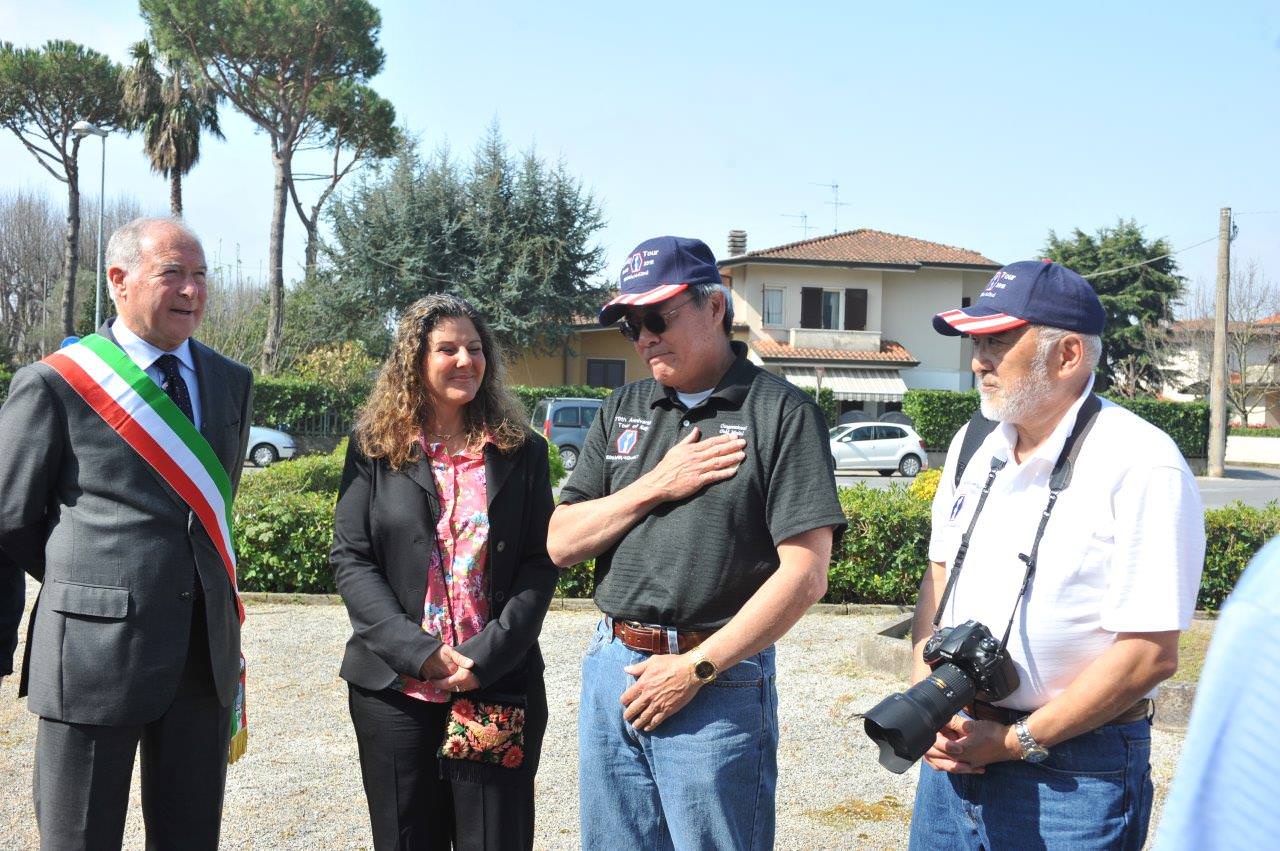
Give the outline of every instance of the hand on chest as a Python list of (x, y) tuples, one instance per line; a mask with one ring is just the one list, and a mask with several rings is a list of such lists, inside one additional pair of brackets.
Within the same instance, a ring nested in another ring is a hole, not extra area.
[(692, 412), (677, 410), (669, 411), (655, 410), (646, 416), (615, 415), (612, 425), (606, 432), (605, 473), (610, 492), (627, 486), (659, 464), (670, 451), (696, 428), (699, 442), (722, 436), (741, 438), (747, 441), (746, 457), (734, 477), (746, 479), (750, 474), (749, 468), (755, 455), (752, 445), (752, 431), (738, 411), (719, 412), (702, 409)]

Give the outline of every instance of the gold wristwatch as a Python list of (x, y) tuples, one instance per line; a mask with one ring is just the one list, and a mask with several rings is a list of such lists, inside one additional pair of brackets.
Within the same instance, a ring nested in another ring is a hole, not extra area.
[(714, 662), (706, 658), (704, 652), (700, 649), (695, 649), (692, 656), (693, 666), (693, 673), (695, 677), (701, 684), (705, 685), (714, 681), (718, 675), (718, 669)]

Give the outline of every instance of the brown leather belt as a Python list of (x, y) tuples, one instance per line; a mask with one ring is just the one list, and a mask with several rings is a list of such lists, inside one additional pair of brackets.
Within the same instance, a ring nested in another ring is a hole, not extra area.
[[(633, 622), (616, 620), (612, 621), (613, 634), (627, 648), (637, 652), (652, 654), (666, 654), (670, 652), (667, 630), (659, 627), (650, 627)], [(685, 653), (697, 647), (712, 635), (715, 631), (677, 631), (678, 652)]]
[[(979, 720), (993, 721), (1003, 724), (1010, 725), (1030, 713), (995, 706), (981, 701), (975, 701), (965, 709), (973, 717)], [(1151, 713), (1151, 699), (1143, 698), (1111, 720), (1106, 724), (1119, 724), (1130, 723), (1148, 717)]]

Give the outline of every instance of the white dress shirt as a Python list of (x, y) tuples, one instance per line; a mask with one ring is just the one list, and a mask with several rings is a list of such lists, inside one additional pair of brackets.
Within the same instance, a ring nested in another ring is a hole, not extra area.
[(173, 354), (179, 360), (179, 373), (187, 385), (192, 407), (194, 425), (198, 431), (202, 423), (200, 398), (193, 357), (191, 351), (190, 340), (184, 340), (177, 348), (167, 352), (141, 338), (130, 329), (121, 318), (117, 317), (111, 325), (112, 332), (117, 342), (134, 363), (151, 377), (158, 386), (163, 386), (164, 378), (162, 370), (156, 365), (156, 361), (164, 354)]
[[(1184, 630), (1191, 624), (1204, 556), (1203, 510), (1196, 483), (1175, 443), (1161, 430), (1106, 399), (1079, 453), (1069, 487), (1061, 493), (1047, 526), (1038, 553), (1037, 572), (1015, 620), (1008, 647), (1020, 679), (1018, 690), (997, 704), (1022, 711), (1033, 711), (1058, 695), (1122, 633)], [(1029, 552), (1048, 497), (1051, 472), (1093, 381), (1038, 450), (1019, 465), (1014, 455), (1016, 429), (1004, 422), (989, 435), (970, 460), (958, 487), (953, 486), (954, 465), (965, 428), (954, 437), (934, 502), (929, 558), (950, 568), (963, 532), (968, 528), (995, 456), (1008, 461), (996, 478), (976, 526), (962, 570), (942, 617), (943, 628), (972, 619), (984, 623), (999, 640), (1008, 622), (1026, 569), (1018, 554)]]

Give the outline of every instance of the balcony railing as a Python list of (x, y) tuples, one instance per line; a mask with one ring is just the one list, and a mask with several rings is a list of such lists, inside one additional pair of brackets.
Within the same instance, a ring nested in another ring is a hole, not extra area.
[(790, 328), (789, 333), (789, 344), (796, 348), (809, 348), (832, 349), (851, 351), (880, 351), (881, 339), (879, 332), (829, 329), (799, 328)]

